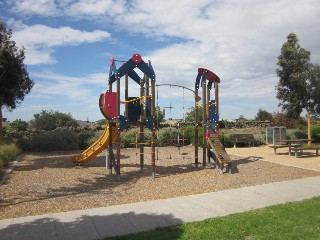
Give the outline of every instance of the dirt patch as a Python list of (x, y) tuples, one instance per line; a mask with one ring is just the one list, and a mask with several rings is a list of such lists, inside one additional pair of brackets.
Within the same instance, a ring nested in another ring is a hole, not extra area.
[[(150, 154), (151, 149), (145, 147), (145, 167), (143, 173), (139, 172), (139, 156), (135, 149), (122, 149), (121, 154), (121, 182), (115, 182), (115, 175), (109, 175), (105, 165), (105, 153), (100, 154), (89, 166), (84, 167), (74, 166), (70, 159), (76, 152), (50, 153), (46, 154), (40, 153), (31, 153), (24, 155), (0, 189), (1, 193), (0, 200), (0, 219), (35, 215), (56, 212), (108, 206), (128, 203), (196, 194), (260, 184), (308, 177), (320, 175), (319, 172), (296, 168), (251, 158), (231, 156), (234, 161), (233, 168), (233, 174), (220, 175), (216, 169), (202, 169), (201, 164), (197, 170), (194, 166), (194, 150), (192, 146), (180, 148), (180, 155), (177, 148), (173, 147), (159, 148), (156, 170), (157, 174), (155, 179), (151, 178)], [(202, 152), (200, 148), (199, 153), (200, 161)]]

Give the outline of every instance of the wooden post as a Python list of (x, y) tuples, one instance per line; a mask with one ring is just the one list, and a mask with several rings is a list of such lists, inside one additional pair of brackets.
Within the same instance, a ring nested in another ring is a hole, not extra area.
[[(126, 74), (125, 77), (125, 101), (129, 100), (128, 99), (128, 74)], [(128, 104), (125, 104), (125, 118), (128, 119)]]
[(199, 136), (198, 131), (198, 115), (199, 113), (197, 100), (198, 98), (198, 89), (195, 89), (195, 167), (198, 168), (198, 134)]
[[(151, 151), (152, 161), (152, 177), (155, 178), (155, 151), (156, 139), (156, 135), (155, 128), (153, 128), (152, 133)], [(155, 81), (152, 80), (151, 83), (151, 87), (152, 101), (151, 112), (151, 116), (155, 116)]]
[(307, 120), (308, 136), (308, 145), (311, 146), (311, 141), (312, 137), (311, 130), (311, 120), (310, 111), (307, 110)]
[[(210, 91), (208, 85), (207, 86), (207, 106), (205, 110), (206, 110), (206, 116), (208, 116), (209, 116), (209, 112), (210, 112), (209, 108), (210, 98)], [(206, 150), (207, 157), (207, 161), (210, 166), (210, 156), (209, 158), (210, 154), (209, 156), (210, 150), (208, 146), (207, 148), (207, 152)], [(206, 123), (210, 122), (208, 120), (208, 117), (207, 117), (206, 122)]]
[(206, 127), (205, 127), (207, 119), (206, 118), (206, 84), (206, 79), (204, 79), (201, 84), (202, 84), (202, 100), (203, 106), (202, 104), (203, 117), (202, 121), (203, 139), (203, 168), (206, 168)]
[(219, 115), (219, 85), (216, 81), (214, 84), (215, 90), (215, 109), (217, 114)]
[[(120, 134), (120, 130), (117, 130), (117, 151), (116, 172), (117, 176), (116, 177), (116, 181), (120, 181), (120, 151), (121, 143)], [(119, 119), (120, 111), (120, 78), (118, 78), (117, 81), (117, 113), (116, 126), (119, 127), (120, 123)], [(112, 135), (112, 132), (108, 133)]]
[[(110, 156), (110, 151), (112, 151), (112, 145), (113, 141), (112, 136), (112, 125), (110, 120), (106, 120), (108, 121), (109, 130), (108, 128), (109, 134), (109, 141), (108, 146), (106, 150), (106, 155), (108, 155), (108, 162), (107, 162), (109, 175), (112, 175), (112, 160)], [(112, 89), (112, 85), (113, 84), (109, 83), (109, 90), (111, 93)]]
[[(141, 173), (143, 171), (144, 163), (144, 145), (143, 145), (145, 141), (144, 136), (144, 113), (143, 100), (144, 99), (140, 98), (140, 108), (141, 112), (140, 119), (140, 130), (139, 135), (140, 147), (139, 145), (140, 151), (140, 169)], [(142, 97), (144, 92), (143, 89), (143, 79), (140, 79), (140, 97)]]

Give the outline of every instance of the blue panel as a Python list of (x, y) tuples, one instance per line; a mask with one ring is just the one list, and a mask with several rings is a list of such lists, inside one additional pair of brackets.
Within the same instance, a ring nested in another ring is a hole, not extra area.
[(144, 73), (153, 81), (155, 81), (155, 74), (153, 70), (142, 60), (141, 61), (137, 66), (140, 70)]
[(209, 117), (208, 115), (210, 122), (214, 123), (218, 123), (219, 121), (219, 116), (216, 112), (216, 107), (214, 103), (215, 103), (215, 100), (211, 100), (209, 103), (210, 107), (209, 108)]
[(118, 117), (119, 121), (118, 130), (121, 131), (127, 129), (128, 125), (128, 121), (129, 122), (123, 115), (119, 115)]
[(201, 73), (199, 71), (198, 74), (196, 78), (195, 87), (195, 89), (199, 89), (199, 86), (201, 77)]
[(152, 131), (155, 130), (154, 125), (154, 117), (153, 116), (149, 116), (148, 118), (147, 116), (146, 123), (146, 127)]
[(132, 69), (129, 73), (128, 71), (128, 76), (132, 79), (138, 84), (140, 85), (140, 81), (141, 79), (137, 73), (133, 70)]

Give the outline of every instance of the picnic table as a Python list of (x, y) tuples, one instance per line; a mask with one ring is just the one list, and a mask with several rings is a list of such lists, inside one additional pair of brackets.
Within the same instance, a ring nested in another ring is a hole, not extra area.
[(309, 141), (313, 141), (313, 139), (289, 139), (291, 140), (286, 140), (278, 142), (281, 144), (277, 145), (275, 145), (269, 146), (274, 149), (274, 153), (276, 154), (276, 150), (277, 148), (281, 148), (288, 147), (289, 149), (289, 156), (293, 155), (292, 154), (292, 148), (298, 147), (302, 147), (302, 144)]

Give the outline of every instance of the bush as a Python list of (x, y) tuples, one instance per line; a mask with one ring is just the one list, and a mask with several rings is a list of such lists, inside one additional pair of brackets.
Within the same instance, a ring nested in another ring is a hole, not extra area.
[[(191, 143), (193, 146), (195, 143), (195, 126), (186, 126), (183, 131), (184, 131), (185, 137), (189, 143)], [(202, 127), (198, 127), (198, 146), (201, 147), (203, 146), (203, 131)]]
[(79, 145), (79, 149), (81, 150), (84, 150), (88, 148), (90, 145), (91, 139), (94, 135), (94, 132), (90, 131), (91, 132), (86, 132), (80, 133), (76, 136), (78, 136)]
[(220, 131), (219, 136), (219, 138), (224, 147), (233, 147), (234, 144), (232, 140), (231, 139), (230, 135), (229, 135), (225, 133), (221, 133)]
[(159, 129), (158, 134), (158, 146), (162, 147), (165, 146), (171, 146), (175, 145), (174, 143), (178, 140), (173, 140), (177, 137), (174, 136), (177, 136), (177, 129), (173, 128), (161, 128), (163, 129)]
[(320, 142), (320, 126), (315, 126), (313, 128), (312, 126), (311, 132), (312, 138), (313, 140), (314, 138), (315, 142)]
[(287, 137), (290, 139), (304, 139), (308, 138), (308, 137), (306, 133), (299, 129), (288, 129), (287, 132)]
[(9, 144), (11, 145), (1, 145), (0, 148), (0, 157), (3, 167), (7, 167), (10, 161), (13, 161), (20, 153), (20, 149), (13, 144)]
[(40, 133), (36, 135), (29, 139), (29, 143), (25, 140), (22, 141), (23, 144), (29, 148), (29, 151), (41, 152), (56, 151), (65, 151), (78, 150), (79, 146), (79, 141), (78, 137), (75, 133), (70, 130), (64, 129), (58, 129), (53, 131)]
[(21, 150), (26, 152), (31, 151), (30, 139), (26, 137), (22, 137), (24, 138), (19, 138), (16, 143), (16, 144)]

